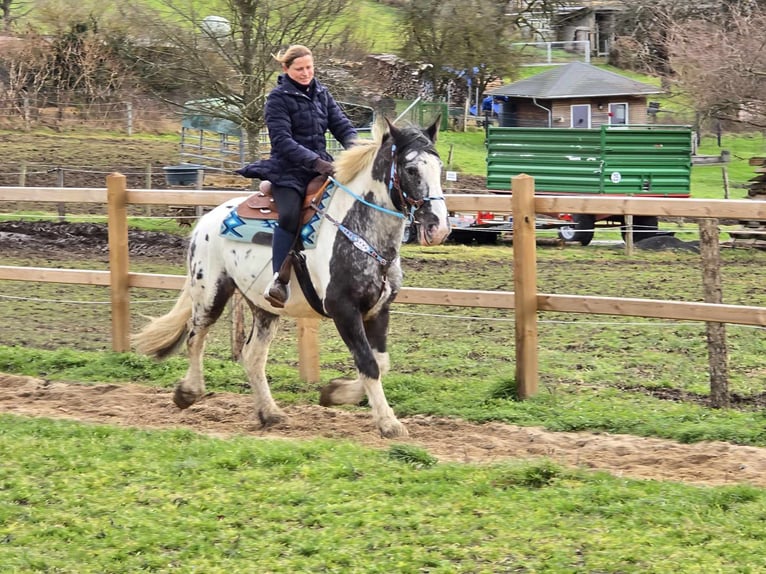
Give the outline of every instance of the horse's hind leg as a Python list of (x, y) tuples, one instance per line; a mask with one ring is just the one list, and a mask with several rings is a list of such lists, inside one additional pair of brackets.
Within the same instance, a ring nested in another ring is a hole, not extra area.
[(206, 339), (210, 326), (198, 326), (192, 328), (187, 340), (188, 366), (185, 376), (177, 383), (173, 397), (173, 402), (181, 409), (188, 408), (203, 396), (205, 392), (205, 386), (203, 368), (203, 356)]
[(191, 328), (187, 339), (188, 367), (186, 374), (178, 383), (174, 391), (173, 402), (181, 409), (188, 408), (203, 396), (205, 392), (205, 386), (203, 366), (203, 355), (207, 336), (211, 327), (220, 317), (234, 290), (234, 283), (227, 277), (222, 276), (219, 280), (215, 282), (215, 288), (206, 290), (196, 283), (192, 283), (191, 290), (193, 304), (191, 322)]
[[(408, 436), (406, 428), (396, 417), (386, 399), (381, 380), (382, 372), (379, 360), (383, 360), (387, 367), (387, 357), (385, 353), (385, 335), (388, 323), (388, 313), (384, 310), (375, 318), (369, 319), (365, 324), (359, 314), (350, 309), (346, 314), (334, 316), (335, 324), (341, 336), (351, 352), (358, 371), (358, 380), (351, 383), (352, 388), (359, 384), (366, 394), (372, 411), (373, 419), (383, 437), (388, 438)], [(368, 334), (378, 348), (372, 349)], [(380, 338), (382, 332), (384, 338)]]
[(253, 316), (253, 329), (243, 348), (242, 355), (242, 363), (248, 377), (254, 396), (256, 415), (263, 427), (267, 428), (282, 422), (287, 418), (284, 412), (277, 406), (271, 394), (265, 370), (270, 345), (277, 331), (279, 323), (279, 317), (260, 308), (251, 305)]

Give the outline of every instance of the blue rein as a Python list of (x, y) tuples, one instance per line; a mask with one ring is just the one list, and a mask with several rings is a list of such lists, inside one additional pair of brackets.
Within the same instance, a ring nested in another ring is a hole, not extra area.
[(333, 176), (329, 176), (329, 180), (335, 185), (353, 197), (361, 203), (375, 209), (393, 216), (404, 219), (404, 215), (403, 213), (391, 210), (379, 205), (369, 202), (362, 197), (351, 190), (346, 186), (337, 181)]

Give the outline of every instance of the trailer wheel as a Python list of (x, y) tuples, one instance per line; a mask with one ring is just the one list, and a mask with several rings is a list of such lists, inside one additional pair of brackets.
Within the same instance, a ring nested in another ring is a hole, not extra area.
[[(633, 233), (634, 241), (637, 242), (657, 235), (658, 227), (658, 216), (634, 216), (633, 229)], [(624, 225), (621, 230), (621, 236), (625, 242), (627, 239), (627, 231)]]
[(594, 236), (595, 216), (588, 214), (575, 214), (573, 217), (573, 225), (559, 227), (558, 232), (559, 239), (569, 242), (578, 242), (585, 246), (590, 244)]
[(475, 233), (475, 237), (477, 244), (482, 245), (488, 245), (497, 243), (498, 238), (500, 234), (498, 232), (488, 231), (483, 231)]
[(405, 224), (402, 237), (402, 243), (405, 244), (414, 243), (416, 239), (417, 233), (415, 228), (414, 230), (414, 225)]

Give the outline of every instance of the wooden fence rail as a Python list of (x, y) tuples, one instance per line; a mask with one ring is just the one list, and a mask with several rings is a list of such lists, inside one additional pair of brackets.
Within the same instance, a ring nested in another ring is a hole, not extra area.
[[(518, 395), (523, 398), (533, 395), (537, 389), (537, 315), (541, 311), (628, 316), (749, 325), (766, 327), (766, 307), (644, 299), (546, 294), (536, 292), (536, 273), (535, 213), (574, 213), (633, 214), (714, 219), (766, 220), (766, 201), (740, 200), (711, 200), (611, 197), (535, 196), (533, 178), (522, 175), (512, 178), (512, 194), (494, 195), (472, 194), (447, 195), (447, 206), (452, 211), (514, 213), (514, 292), (418, 288), (402, 288), (395, 303), (509, 309), (515, 309), (516, 335), (516, 376)], [(115, 173), (108, 176), (106, 189), (66, 188), (0, 187), (0, 201), (67, 202), (108, 204), (110, 262), (109, 271), (101, 271), (0, 266), (0, 280), (13, 280), (110, 286), (112, 308), (112, 348), (118, 352), (124, 352), (130, 349), (129, 294), (130, 288), (181, 289), (184, 276), (129, 272), (127, 205), (150, 205), (215, 206), (243, 193), (230, 191), (126, 189), (125, 176)], [(301, 364), (301, 375), (310, 382), (319, 380), (315, 321), (299, 322), (299, 357), (311, 365)]]

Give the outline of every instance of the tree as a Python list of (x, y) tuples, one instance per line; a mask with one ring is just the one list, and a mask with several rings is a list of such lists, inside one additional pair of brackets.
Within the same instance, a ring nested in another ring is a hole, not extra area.
[[(343, 32), (336, 19), (346, 14), (350, 0), (325, 0), (319, 3), (312, 0), (222, 0), (216, 4), (206, 3), (204, 12), (192, 1), (160, 0), (161, 10), (149, 10), (140, 2), (122, 8), (124, 17), (143, 29), (143, 41), (129, 48), (148, 79), (157, 76), (174, 79), (188, 97), (204, 100), (197, 106), (198, 112), (233, 121), (247, 132), (251, 155), (258, 156), (258, 136), (264, 124), (263, 113), (266, 95), (278, 70), (272, 56), (291, 44), (300, 43), (312, 48), (318, 55), (333, 41), (338, 42)], [(321, 75), (322, 59), (318, 57), (318, 75)], [(207, 11), (214, 4), (217, 8), (215, 15)]]
[(534, 34), (533, 16), (550, 15), (553, 9), (567, 3), (553, 0), (523, 0), (510, 3), (504, 0), (412, 0), (403, 6), (404, 42), (402, 56), (411, 60), (426, 62), (431, 65), (426, 75), (431, 83), (436, 96), (445, 96), (449, 84), (457, 75), (465, 74), (471, 77), (472, 83), (483, 93), (489, 81), (509, 75), (516, 67), (518, 60), (514, 55), (511, 45), (512, 38), (523, 28)]
[(609, 61), (616, 66), (638, 71), (668, 76), (673, 74), (669, 61), (669, 35), (672, 28), (681, 23), (691, 21), (717, 21), (729, 19), (733, 14), (755, 10), (766, 5), (766, 0), (723, 0), (719, 1), (679, 0), (624, 0), (615, 22), (615, 33), (617, 38), (613, 45)]
[(28, 14), (32, 9), (31, 2), (24, 0), (0, 0), (0, 13), (2, 16), (2, 29), (5, 34), (10, 34), (16, 22)]
[(667, 51), (675, 85), (689, 96), (689, 100), (700, 118), (736, 122), (760, 128), (766, 128), (766, 37), (766, 8), (754, 7), (735, 7), (716, 20), (695, 19), (671, 24), (668, 31)]

